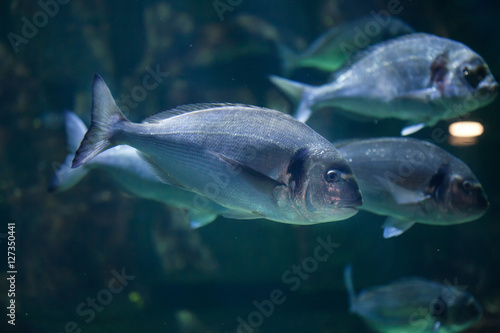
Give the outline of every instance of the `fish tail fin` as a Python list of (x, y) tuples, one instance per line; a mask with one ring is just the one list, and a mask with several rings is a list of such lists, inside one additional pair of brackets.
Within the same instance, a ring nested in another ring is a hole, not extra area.
[(65, 111), (65, 129), (66, 133), (68, 154), (62, 164), (58, 165), (52, 178), (49, 187), (49, 192), (57, 191), (59, 192), (67, 190), (75, 185), (89, 172), (88, 168), (84, 167), (76, 169), (71, 168), (72, 163), (75, 153), (79, 147), (80, 143), (83, 139), (87, 130), (86, 126), (83, 122), (77, 115), (70, 111)]
[(285, 76), (289, 76), (297, 66), (297, 64), (299, 57), (297, 53), (290, 48), (284, 44), (280, 42), (277, 42), (276, 45), (280, 56), (282, 60), (282, 65), (283, 73)]
[(349, 311), (351, 312), (355, 312), (355, 293), (353, 284), (352, 271), (352, 265), (349, 265), (345, 267), (344, 272), (344, 280), (348, 294), (349, 302)]
[(111, 142), (115, 127), (122, 122), (129, 122), (116, 104), (109, 89), (104, 81), (99, 75), (95, 74), (93, 85), (93, 97), (91, 119), (91, 124), (73, 160), (72, 168), (75, 168), (85, 163), (101, 152), (110, 148), (116, 145)]
[(312, 112), (309, 101), (307, 95), (311, 87), (311, 86), (301, 83), (283, 78), (274, 75), (269, 77), (271, 81), (287, 95), (291, 99), (293, 103), (298, 104), (299, 106), (294, 116), (298, 120), (302, 122), (306, 122), (310, 116)]

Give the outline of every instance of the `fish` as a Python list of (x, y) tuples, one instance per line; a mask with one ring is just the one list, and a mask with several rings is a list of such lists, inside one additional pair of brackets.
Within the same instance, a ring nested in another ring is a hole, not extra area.
[(439, 283), (419, 277), (405, 277), (385, 285), (373, 287), (363, 291), (356, 295), (354, 290), (352, 278), (352, 266), (347, 266), (344, 271), (344, 279), (349, 298), (349, 311), (361, 316), (368, 325), (376, 331), (387, 333), (417, 333), (430, 332), (434, 333), (445, 332), (460, 332), (474, 325), (481, 320), (483, 313), (482, 307), (476, 299), (462, 287), (449, 284)]
[(391, 17), (386, 21), (376, 14), (373, 16), (367, 16), (343, 23), (333, 27), (322, 34), (306, 49), (299, 53), (291, 49), (281, 42), (277, 42), (277, 47), (282, 60), (284, 76), (289, 76), (295, 69), (305, 67), (310, 67), (329, 72), (336, 70), (342, 66), (353, 54), (382, 41), (406, 34), (415, 33), (414, 29), (399, 18)]
[(408, 122), (400, 134), (407, 135), (414, 133), (424, 127), (435, 125), (438, 121), (460, 117), (493, 101), (497, 94), (498, 85), (484, 59), (465, 45), (459, 42), (425, 33), (415, 33), (382, 42), (353, 57), (351, 62), (333, 74), (332, 81), (320, 86), (312, 86), (272, 75), (270, 80), (294, 101), (299, 104), (295, 116), (298, 120), (306, 122), (314, 111), (327, 107), (336, 107), (349, 114), (368, 119), (396, 118)]
[(163, 183), (144, 160), (139, 157), (139, 151), (132, 147), (123, 145), (114, 147), (100, 154), (80, 168), (71, 168), (72, 161), (77, 150), (87, 131), (87, 127), (77, 115), (70, 111), (66, 111), (64, 115), (67, 144), (69, 152), (64, 161), (56, 170), (50, 184), (49, 190), (55, 192), (64, 192), (75, 186), (92, 170), (103, 170), (123, 189), (127, 192), (138, 197), (159, 202), (169, 206), (187, 210), (187, 214), (192, 228), (198, 228), (214, 221), (218, 216), (228, 212), (228, 209), (219, 205), (207, 198), (202, 198), (192, 192)]
[(305, 124), (279, 111), (241, 104), (198, 104), (182, 106), (148, 117), (141, 123), (132, 123), (125, 117), (116, 104), (108, 87), (99, 75), (94, 75), (91, 125), (73, 159), (72, 168), (76, 168), (86, 163), (100, 153), (117, 145), (128, 145), (140, 151), (140, 155), (150, 166), (163, 182), (202, 195), (227, 208), (241, 212), (228, 217), (237, 218), (263, 218), (274, 221), (293, 224), (312, 224), (346, 219), (357, 213), (357, 208), (363, 204), (356, 180), (349, 166), (332, 144)]
[(383, 238), (395, 237), (403, 233), (416, 223), (445, 226), (473, 221), (481, 217), (489, 207), (489, 201), (480, 182), (465, 163), (443, 149), (429, 142), (413, 138), (393, 137), (339, 141), (333, 143), (348, 162), (358, 182), (363, 198), (363, 210), (388, 217), (383, 225)]

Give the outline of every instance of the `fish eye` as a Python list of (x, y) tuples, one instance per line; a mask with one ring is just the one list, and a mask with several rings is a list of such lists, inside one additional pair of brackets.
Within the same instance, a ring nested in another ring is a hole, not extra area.
[(339, 180), (340, 179), (339, 174), (339, 172), (335, 170), (328, 170), (325, 175), (325, 179), (329, 182), (335, 182)]
[(463, 189), (466, 191), (468, 191), (472, 190), (473, 186), (471, 182), (469, 181), (464, 181), (462, 185), (463, 185)]
[(432, 315), (436, 317), (439, 316), (443, 315), (447, 309), (447, 304), (442, 299), (440, 295), (438, 298), (433, 300), (429, 306), (429, 308), (431, 311)]
[(487, 75), (487, 70), (485, 66), (480, 66), (475, 69), (475, 70), (468, 67), (464, 67), (463, 72), (464, 77), (467, 82), (471, 87), (476, 88), (480, 83), (480, 82), (484, 80)]

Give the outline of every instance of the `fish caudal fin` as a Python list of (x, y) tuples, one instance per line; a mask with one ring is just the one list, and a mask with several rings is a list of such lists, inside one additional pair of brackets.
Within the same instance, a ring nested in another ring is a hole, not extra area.
[(352, 272), (352, 267), (353, 266), (349, 265), (345, 267), (344, 272), (344, 280), (346, 288), (348, 293), (349, 305), (349, 311), (351, 312), (355, 312), (355, 293), (353, 285)]
[(296, 67), (298, 59), (298, 55), (290, 48), (282, 43), (278, 42), (276, 44), (280, 56), (282, 60), (282, 65), (283, 73), (285, 76), (289, 76), (293, 71)]
[(271, 81), (289, 97), (294, 104), (299, 105), (296, 113), (294, 117), (298, 120), (302, 122), (306, 122), (310, 116), (312, 112), (306, 95), (308, 90), (311, 89), (309, 85), (304, 84), (276, 76), (273, 75), (269, 77)]
[(67, 190), (77, 184), (88, 172), (88, 168), (83, 167), (76, 169), (71, 168), (72, 161), (81, 141), (82, 141), (87, 130), (87, 128), (81, 119), (77, 115), (70, 111), (65, 111), (65, 129), (66, 133), (68, 154), (63, 163), (57, 167), (50, 183), (49, 191), (58, 191), (58, 192)]
[(113, 131), (116, 125), (121, 122), (129, 122), (122, 113), (116, 104), (109, 89), (102, 78), (95, 73), (93, 85), (93, 96), (91, 120), (91, 124), (73, 160), (72, 168), (75, 168), (85, 163), (101, 152), (114, 146), (111, 142)]

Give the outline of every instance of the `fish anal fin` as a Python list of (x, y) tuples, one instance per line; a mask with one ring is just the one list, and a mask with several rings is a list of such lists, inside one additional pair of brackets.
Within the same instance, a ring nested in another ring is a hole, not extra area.
[(398, 236), (410, 228), (415, 224), (415, 221), (412, 221), (389, 216), (381, 227), (384, 229), (383, 236), (385, 238), (389, 238)]
[(190, 222), (190, 226), (192, 229), (196, 229), (205, 226), (210, 223), (214, 221), (218, 216), (219, 215), (213, 212), (202, 211), (194, 209), (192, 210), (188, 210), (188, 214)]
[(227, 218), (236, 219), (250, 220), (251, 219), (258, 219), (265, 218), (265, 215), (258, 212), (254, 212), (235, 210), (229, 210), (223, 214), (223, 217)]

